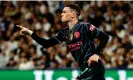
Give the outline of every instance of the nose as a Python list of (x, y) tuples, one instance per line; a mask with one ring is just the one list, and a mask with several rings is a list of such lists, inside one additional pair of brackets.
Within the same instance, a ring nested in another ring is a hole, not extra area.
[(63, 15), (63, 13), (61, 13), (61, 18)]

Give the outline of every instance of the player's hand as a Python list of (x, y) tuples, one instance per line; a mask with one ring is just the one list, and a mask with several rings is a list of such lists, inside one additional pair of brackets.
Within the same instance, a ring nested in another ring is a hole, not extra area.
[(32, 35), (33, 31), (30, 30), (22, 26), (18, 25), (15, 25), (21, 29), (20, 34), (23, 35)]
[(88, 59), (88, 63), (90, 66), (92, 62), (98, 62), (99, 58), (100, 57), (96, 54), (94, 54)]

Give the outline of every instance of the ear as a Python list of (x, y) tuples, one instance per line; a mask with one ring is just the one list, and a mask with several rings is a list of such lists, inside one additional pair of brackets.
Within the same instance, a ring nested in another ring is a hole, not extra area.
[(73, 18), (77, 15), (76, 14), (74, 11), (72, 14), (72, 18)]

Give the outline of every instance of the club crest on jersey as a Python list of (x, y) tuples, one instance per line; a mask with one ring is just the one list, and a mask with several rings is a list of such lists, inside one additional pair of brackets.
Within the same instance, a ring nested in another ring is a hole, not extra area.
[(95, 26), (91, 24), (89, 30), (92, 31), (94, 30)]
[(74, 31), (74, 36), (75, 38), (79, 38), (80, 36), (80, 34), (77, 30), (75, 33)]

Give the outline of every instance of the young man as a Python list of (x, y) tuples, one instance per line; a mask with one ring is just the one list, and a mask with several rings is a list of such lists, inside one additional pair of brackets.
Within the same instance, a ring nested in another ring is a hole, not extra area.
[[(65, 28), (59, 31), (55, 36), (50, 38), (51, 39), (44, 39), (39, 37), (32, 31), (22, 26), (16, 25), (21, 28), (21, 34), (26, 35), (31, 35), (32, 38), (41, 45), (46, 48), (53, 46), (62, 42), (65, 41), (69, 50), (71, 51), (72, 55), (79, 65), (80, 68), (83, 72), (75, 79), (78, 80), (105, 80), (104, 75), (104, 71), (105, 73), (104, 67), (99, 57), (101, 51), (102, 51), (106, 44), (109, 38), (105, 33), (101, 31), (93, 25), (88, 23), (80, 22), (79, 23), (78, 18), (80, 14), (80, 9), (78, 5), (74, 4), (66, 4), (62, 12), (61, 17), (62, 22), (67, 22), (68, 24), (68, 28)], [(97, 38), (100, 40), (100, 44), (96, 48), (94, 45), (94, 39)]]

